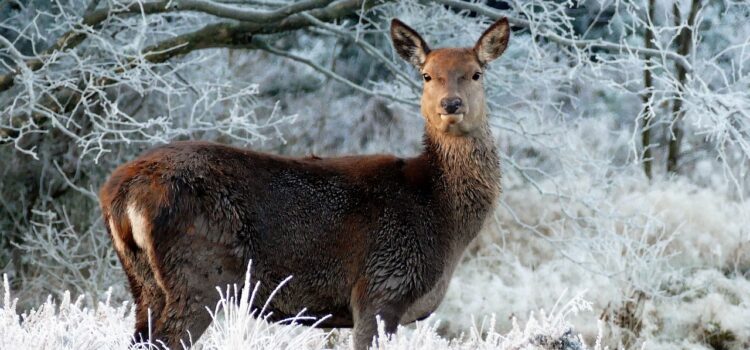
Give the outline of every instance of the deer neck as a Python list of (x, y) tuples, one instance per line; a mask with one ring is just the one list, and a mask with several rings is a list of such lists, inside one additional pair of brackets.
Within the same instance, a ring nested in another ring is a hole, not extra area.
[(485, 124), (470, 135), (458, 137), (445, 134), (426, 126), (424, 141), (425, 147), (424, 155), (429, 161), (433, 169), (433, 182), (437, 199), (442, 203), (443, 214), (450, 224), (451, 235), (461, 235), (459, 241), (464, 246), (477, 235), (483, 223), (492, 210), (501, 191), (499, 158), (489, 126)]

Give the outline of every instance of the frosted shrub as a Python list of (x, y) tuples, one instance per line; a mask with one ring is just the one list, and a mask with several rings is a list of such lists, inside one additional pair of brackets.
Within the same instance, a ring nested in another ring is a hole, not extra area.
[(46, 302), (36, 308), (18, 315), (16, 300), (11, 298), (10, 289), (7, 276), (4, 276), (3, 306), (0, 310), (0, 335), (3, 339), (2, 348), (12, 349), (126, 349), (130, 341), (132, 323), (134, 316), (133, 309), (127, 302), (117, 306), (113, 305), (107, 293), (104, 300), (93, 307), (84, 303), (84, 297), (80, 296), (73, 301), (69, 292), (61, 293), (62, 299), (58, 302), (53, 301), (52, 297), (48, 297)]
[[(94, 309), (87, 307), (82, 296), (71, 302), (70, 292), (62, 293), (63, 299), (57, 303), (50, 297), (39, 307), (17, 316), (16, 300), (12, 300), (7, 275), (4, 281), (3, 305), (0, 309), (0, 334), (3, 338), (3, 347), (12, 348), (55, 349), (125, 349), (130, 344), (134, 314), (133, 308), (126, 302), (118, 306), (113, 305), (108, 292)], [(271, 314), (265, 310), (272, 297), (289, 279), (281, 283), (260, 310), (252, 306), (260, 284), (251, 282), (249, 269), (242, 286), (229, 286), (224, 290), (217, 287), (220, 299), (215, 307), (207, 310), (214, 320), (208, 330), (193, 347), (199, 349), (233, 350), (238, 349), (350, 349), (351, 338), (348, 330), (336, 331), (340, 337), (332, 337), (331, 332), (299, 325), (296, 321), (307, 320), (303, 310), (295, 317), (275, 323), (265, 321)], [(416, 326), (402, 327), (392, 336), (384, 334), (383, 322), (379, 324), (379, 337), (374, 343), (374, 349), (391, 350), (402, 350), (419, 348), (432, 349), (495, 349), (582, 350), (589, 349), (581, 337), (574, 332), (567, 320), (570, 315), (586, 310), (590, 311), (590, 303), (577, 296), (561, 307), (555, 309), (548, 315), (542, 310), (536, 317), (532, 314), (523, 328), (514, 321), (512, 330), (506, 335), (495, 332), (495, 316), (484, 319), (480, 326), (472, 326), (467, 336), (451, 340), (441, 337), (436, 331), (439, 322), (417, 322)], [(136, 343), (135, 349), (159, 349), (162, 345), (150, 343)], [(597, 340), (594, 350), (601, 349)]]
[[(214, 321), (206, 333), (205, 340), (201, 340), (202, 349), (317, 349), (322, 348), (326, 343), (327, 333), (310, 327), (300, 326), (297, 321), (314, 320), (314, 318), (304, 316), (304, 309), (296, 316), (278, 323), (270, 323), (266, 321), (272, 314), (266, 310), (274, 295), (292, 278), (287, 278), (273, 291), (260, 310), (253, 306), (260, 286), (260, 282), (252, 284), (249, 266), (241, 290), (236, 285), (228, 287), (223, 291), (217, 288), (221, 298), (211, 314)], [(315, 324), (324, 321), (320, 318)]]

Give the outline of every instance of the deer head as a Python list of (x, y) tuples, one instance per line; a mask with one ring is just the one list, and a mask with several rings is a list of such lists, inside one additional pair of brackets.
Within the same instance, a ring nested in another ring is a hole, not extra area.
[(417, 32), (397, 19), (393, 19), (391, 25), (391, 35), (395, 50), (403, 58), (420, 70), (424, 81), (421, 103), (421, 112), (427, 122), (428, 127), (450, 135), (459, 136), (470, 135), (487, 122), (486, 103), (483, 83), (484, 72), (489, 62), (499, 57), (507, 47), (510, 31), (507, 19), (503, 18), (491, 25), (481, 36), (473, 47), (459, 48), (443, 48), (432, 50)]

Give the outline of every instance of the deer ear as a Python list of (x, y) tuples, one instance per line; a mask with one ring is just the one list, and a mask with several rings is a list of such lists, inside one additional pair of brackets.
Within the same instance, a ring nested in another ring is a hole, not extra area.
[(430, 51), (428, 46), (418, 33), (399, 20), (394, 18), (391, 23), (391, 36), (395, 50), (403, 59), (411, 63), (418, 68), (420, 68), (424, 65), (427, 55)]
[(477, 55), (479, 62), (484, 65), (497, 58), (504, 52), (508, 44), (510, 33), (509, 24), (507, 18), (502, 18), (493, 24), (484, 32), (475, 45), (474, 49)]

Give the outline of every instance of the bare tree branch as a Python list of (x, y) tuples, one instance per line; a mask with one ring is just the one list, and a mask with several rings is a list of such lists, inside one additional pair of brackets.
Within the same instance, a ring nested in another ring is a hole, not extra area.
[[(208, 25), (198, 30), (168, 39), (144, 49), (142, 58), (152, 63), (160, 63), (195, 50), (210, 48), (254, 48), (251, 44), (253, 36), (259, 34), (269, 34), (295, 30), (312, 25), (309, 18), (314, 18), (320, 21), (329, 21), (348, 15), (361, 8), (364, 0), (346, 0), (331, 3), (327, 7), (309, 11), (303, 15), (298, 13), (288, 17), (272, 25), (262, 23), (263, 20), (290, 13), (289, 7), (300, 12), (314, 5), (321, 5), (322, 1), (310, 1), (296, 4), (271, 12), (275, 15), (260, 15), (261, 22), (225, 22)], [(64, 50), (76, 46), (85, 39), (85, 34), (77, 33), (62, 38), (47, 51)], [(62, 107), (57, 102), (42, 110), (36, 109), (30, 117), (38, 124), (43, 123), (51, 113), (58, 113)], [(85, 17), (89, 23), (101, 23), (109, 13), (110, 9), (103, 9)], [(144, 4), (143, 13), (154, 13), (166, 11), (163, 6), (166, 2)], [(68, 106), (77, 104), (80, 99), (78, 92), (63, 88), (60, 93), (67, 94)], [(0, 143), (8, 142), (18, 134), (14, 129), (0, 129)], [(0, 92), (12, 86), (15, 72), (0, 78)], [(129, 63), (116, 69), (114, 73), (119, 74), (138, 65), (137, 59), (132, 59)], [(35, 59), (27, 62), (29, 69), (34, 70), (42, 67), (43, 60)], [(98, 85), (105, 86), (114, 82), (109, 78), (98, 79)], [(11, 125), (22, 123), (23, 118), (11, 118)], [(135, 13), (142, 13), (131, 6), (125, 10)], [(20, 123), (12, 123), (17, 119)]]
[[(56, 51), (63, 51), (75, 47), (85, 40), (87, 33), (87, 28), (95, 28), (111, 16), (130, 14), (153, 14), (178, 11), (196, 11), (224, 18), (248, 22), (246, 27), (235, 28), (235, 32), (244, 30), (250, 32), (261, 31), (265, 25), (285, 18), (297, 13), (325, 6), (331, 4), (332, 0), (311, 0), (303, 1), (272, 11), (254, 11), (207, 1), (195, 0), (165, 0), (154, 2), (143, 3), (135, 2), (122, 9), (107, 8), (96, 10), (84, 15), (79, 29), (68, 32), (62, 36), (38, 58), (28, 60), (25, 64), (33, 71), (42, 67), (44, 62), (43, 57), (47, 56)], [(331, 6), (332, 11), (323, 11), (323, 15), (328, 14), (342, 15), (359, 7), (363, 0), (358, 1), (341, 1)], [(207, 31), (196, 32), (194, 36), (187, 35), (177, 40), (178, 43), (183, 39), (190, 38), (198, 41), (195, 48), (220, 47), (225, 47), (230, 44), (222, 41), (214, 46), (208, 45), (203, 40), (211, 37), (203, 37), (198, 33), (213, 34), (217, 32), (211, 32), (208, 25)], [(5, 91), (14, 85), (13, 79), (21, 71), (17, 70), (0, 77), (0, 92)], [(228, 28), (229, 24), (222, 24), (211, 27), (216, 31)], [(190, 45), (179, 52), (185, 53), (192, 50)], [(297, 20), (298, 25), (285, 30), (297, 29), (302, 27)], [(277, 32), (270, 28), (266, 28), (269, 32)]]
[(359, 9), (364, 0), (344, 0), (332, 4), (324, 8), (310, 11), (306, 14), (296, 14), (285, 18), (281, 21), (273, 25), (251, 22), (229, 23), (228, 22), (208, 25), (196, 31), (180, 35), (149, 47), (144, 50), (145, 56), (148, 61), (156, 63), (165, 61), (173, 57), (185, 54), (199, 49), (225, 47), (246, 48), (251, 42), (253, 35), (276, 33), (295, 30), (312, 25), (308, 17), (315, 18), (320, 21), (328, 21), (345, 16)]
[(258, 24), (265, 24), (277, 21), (294, 14), (309, 10), (326, 6), (334, 0), (312, 0), (300, 1), (273, 11), (258, 11), (245, 9), (241, 7), (233, 6), (214, 2), (197, 0), (176, 0), (171, 2), (165, 1), (169, 9), (182, 10), (197, 11), (223, 18), (251, 22)]

